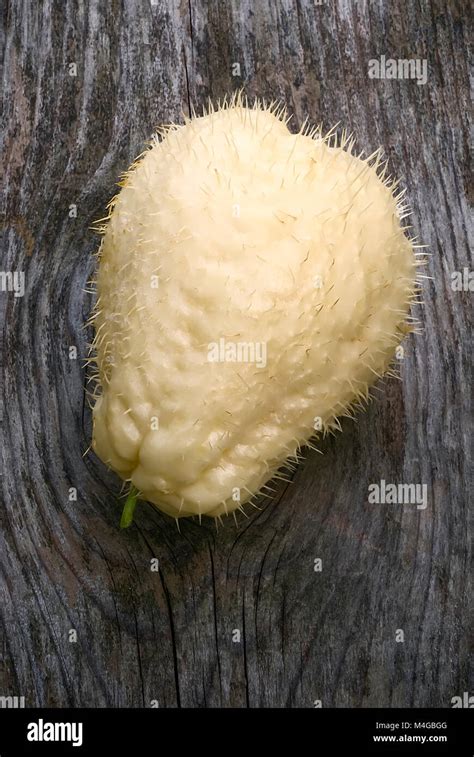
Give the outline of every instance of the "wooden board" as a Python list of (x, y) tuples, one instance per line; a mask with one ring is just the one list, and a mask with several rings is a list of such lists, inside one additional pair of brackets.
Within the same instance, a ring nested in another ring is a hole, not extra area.
[[(469, 689), (470, 522), (467, 456), (470, 443), (469, 290), (454, 291), (451, 275), (469, 265), (467, 1), (358, 2), (299, 0), (183, 0), (39, 3), (13, 0), (4, 4), (1, 27), (3, 99), (2, 164), (5, 168), (2, 202), (2, 272), (25, 272), (25, 296), (0, 291), (2, 326), (2, 495), (0, 545), (0, 695), (24, 696), (27, 706), (304, 707), (434, 706), (451, 707), (451, 699)], [(249, 97), (281, 98), (294, 114), (293, 129), (307, 118), (328, 128), (339, 122), (355, 133), (358, 147), (368, 154), (383, 144), (393, 173), (401, 176), (414, 210), (412, 225), (432, 254), (423, 288), (424, 307), (414, 307), (424, 332), (406, 340), (400, 381), (388, 380), (366, 414), (343, 422), (343, 433), (322, 443), (323, 455), (309, 453), (289, 484), (281, 484), (274, 500), (235, 527), (231, 518), (217, 532), (213, 522), (182, 521), (181, 528), (146, 504), (140, 506), (133, 527), (120, 532), (120, 481), (92, 454), (84, 455), (91, 437), (91, 415), (84, 396), (84, 362), (91, 333), (83, 328), (93, 297), (84, 291), (94, 268), (98, 238), (89, 230), (115, 192), (115, 183), (160, 122), (178, 121), (191, 102), (196, 109), (243, 86)], [(382, 481), (427, 484), (427, 507), (368, 504), (368, 485)], [(427, 60), (427, 81), (369, 78), (370, 61), (381, 57)], [(159, 558), (159, 571), (151, 571), (151, 559)], [(77, 501), (70, 501), (70, 487), (77, 488)]]

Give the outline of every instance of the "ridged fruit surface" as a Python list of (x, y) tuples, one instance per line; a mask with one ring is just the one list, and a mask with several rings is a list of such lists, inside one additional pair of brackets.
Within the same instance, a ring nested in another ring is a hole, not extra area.
[(140, 496), (174, 517), (198, 514), (216, 516), (236, 509), (258, 492), (287, 459), (297, 459), (300, 448), (313, 436), (338, 427), (337, 416), (348, 413), (389, 366), (396, 347), (409, 329), (407, 318), (414, 291), (414, 252), (401, 224), (405, 210), (381, 171), (379, 155), (365, 161), (351, 154), (352, 143), (323, 138), (319, 131), (290, 133), (282, 113), (273, 108), (247, 107), (238, 99), (227, 106), (162, 131), (126, 175), (121, 191), (111, 204), (101, 248), (97, 280), (98, 300), (94, 318), (98, 386), (93, 413), (93, 448), (100, 458), (139, 490)]

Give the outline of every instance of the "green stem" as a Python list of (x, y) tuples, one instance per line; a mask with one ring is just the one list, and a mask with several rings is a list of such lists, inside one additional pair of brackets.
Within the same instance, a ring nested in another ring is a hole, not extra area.
[(138, 501), (139, 491), (132, 485), (124, 505), (120, 522), (120, 528), (128, 528), (131, 524), (133, 522), (134, 512)]

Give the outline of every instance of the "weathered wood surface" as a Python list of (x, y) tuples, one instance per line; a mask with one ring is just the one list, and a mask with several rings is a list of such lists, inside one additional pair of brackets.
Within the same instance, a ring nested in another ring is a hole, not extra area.
[[(160, 706), (312, 707), (317, 699), (325, 706), (451, 706), (451, 698), (469, 689), (469, 549), (467, 452), (470, 444), (469, 291), (453, 291), (450, 275), (468, 265), (468, 140), (467, 1), (315, 2), (308, 0), (159, 0), (155, 2), (22, 2), (14, 0), (2, 8), (3, 122), (2, 271), (25, 271), (26, 296), (0, 291), (3, 353), (2, 393), (1, 630), (0, 695), (25, 696), (27, 705), (141, 707), (157, 700)], [(275, 499), (236, 528), (231, 519), (217, 533), (213, 523), (182, 522), (181, 529), (148, 505), (140, 506), (134, 527), (120, 532), (120, 482), (92, 454), (82, 457), (91, 439), (91, 417), (84, 396), (86, 342), (92, 335), (82, 329), (93, 299), (83, 291), (94, 268), (97, 238), (89, 229), (115, 191), (115, 183), (159, 123), (180, 119), (180, 112), (226, 95), (241, 85), (249, 96), (280, 97), (294, 113), (295, 129), (308, 117), (328, 128), (339, 121), (357, 135), (358, 146), (370, 153), (380, 144), (386, 148), (392, 172), (401, 175), (414, 209), (413, 226), (432, 254), (424, 286), (425, 307), (415, 307), (425, 332), (406, 340), (401, 382), (389, 380), (366, 414), (343, 424), (344, 433), (323, 443), (324, 456), (311, 453)], [(380, 481), (427, 484), (428, 507), (367, 504), (368, 484)], [(369, 79), (368, 60), (381, 57), (428, 59), (428, 81)], [(150, 558), (159, 557), (160, 572), (150, 571)], [(68, 500), (70, 486), (78, 488), (78, 502)], [(78, 360), (68, 357), (72, 345), (78, 347)], [(315, 559), (322, 558), (322, 572), (314, 572)], [(70, 629), (77, 630), (77, 643), (70, 643)], [(396, 641), (397, 628), (404, 631), (404, 642)], [(69, 216), (70, 205), (77, 205), (77, 218)]]

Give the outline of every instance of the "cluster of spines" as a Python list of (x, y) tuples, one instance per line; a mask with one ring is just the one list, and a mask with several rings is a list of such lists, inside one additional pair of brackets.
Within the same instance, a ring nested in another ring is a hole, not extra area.
[[(322, 454), (314, 444), (317, 439), (342, 430), (339, 417), (356, 419), (355, 410), (364, 409), (371, 399), (371, 390), (380, 390), (376, 385), (370, 386), (352, 379), (361, 385), (360, 389), (351, 384), (355, 399), (345, 404), (341, 403), (340, 413), (324, 424), (322, 431), (314, 434), (308, 440), (295, 438), (296, 445), (293, 452), (287, 447), (288, 457), (271, 479), (254, 492), (244, 504), (260, 509), (254, 502), (262, 497), (271, 497), (266, 491), (276, 492), (268, 485), (277, 480), (292, 482), (283, 474), (292, 473), (304, 458), (301, 451), (304, 446)], [(278, 100), (267, 101), (263, 98), (254, 98), (252, 102), (239, 89), (230, 96), (226, 96), (215, 105), (210, 99), (199, 115), (192, 107), (189, 115), (182, 114), (185, 125), (190, 124), (195, 118), (208, 116), (216, 112), (241, 108), (245, 119), (246, 110), (260, 111), (265, 110), (287, 125), (291, 119), (285, 105)], [(374, 170), (383, 185), (390, 189), (396, 203), (396, 211), (400, 222), (410, 215), (411, 211), (405, 200), (406, 189), (396, 191), (401, 179), (395, 180), (387, 174), (388, 160), (383, 161), (383, 148), (379, 148), (365, 159), (362, 152), (355, 156), (366, 164), (354, 180), (367, 170)], [(356, 138), (344, 129), (338, 137), (337, 124), (324, 134), (321, 125), (311, 126), (307, 117), (297, 134), (323, 142), (332, 148), (339, 148), (352, 156)], [(166, 125), (158, 126), (147, 147), (121, 176), (117, 185), (121, 188), (128, 185), (135, 171), (148, 151), (181, 129), (182, 125), (172, 122)], [(98, 370), (87, 381), (95, 384), (93, 392), (86, 392), (93, 403), (101, 392), (101, 378), (97, 363), (97, 352), (101, 337), (97, 330), (90, 346), (86, 365), (94, 364)], [(118, 192), (108, 203), (106, 216), (97, 220), (92, 228), (96, 233), (104, 235), (118, 199)], [(406, 237), (413, 249), (415, 267), (426, 266), (428, 253), (415, 251), (427, 247), (418, 243), (417, 237)], [(423, 304), (418, 297), (422, 290), (420, 280), (432, 278), (418, 273), (406, 305)], [(399, 310), (401, 322), (406, 324), (406, 332), (417, 332), (418, 320), (407, 314), (406, 310)], [(84, 327), (93, 326), (101, 313), (100, 300), (98, 296), (90, 317)], [(393, 347), (400, 343), (401, 333), (387, 334), (393, 341)], [(399, 374), (390, 369), (385, 372), (385, 376), (400, 378)], [(371, 366), (365, 364), (377, 378), (383, 380), (383, 376), (375, 371)], [(408, 232), (412, 226), (401, 226), (402, 232)], [(90, 280), (88, 285), (96, 288), (97, 280)], [(102, 244), (98, 248), (96, 255), (100, 259)], [(241, 504), (237, 509), (246, 514)], [(94, 293), (95, 289), (83, 291)], [(107, 380), (106, 372), (102, 376)], [(215, 519), (221, 521), (221, 515)], [(237, 513), (233, 510), (234, 519)]]

